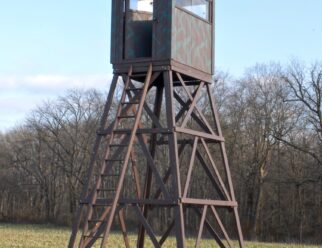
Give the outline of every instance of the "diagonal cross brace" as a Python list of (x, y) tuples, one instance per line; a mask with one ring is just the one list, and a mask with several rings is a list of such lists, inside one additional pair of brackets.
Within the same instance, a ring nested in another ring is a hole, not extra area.
[(170, 199), (171, 199), (171, 197), (167, 189), (166, 188), (164, 183), (160, 175), (158, 170), (155, 165), (154, 161), (143, 139), (142, 135), (138, 135), (138, 140), (142, 148), (142, 150), (147, 159), (148, 164), (152, 171), (155, 177), (157, 182), (161, 189), (164, 194), (165, 198)]
[(143, 107), (143, 106), (148, 89), (150, 85), (150, 82), (152, 74), (152, 64), (150, 64), (146, 79), (145, 78), (144, 87), (136, 115), (134, 124), (130, 137), (130, 139), (127, 152), (126, 153), (122, 170), (120, 176), (115, 195), (111, 208), (110, 215), (109, 214), (107, 225), (101, 245), (101, 248), (104, 248), (108, 238), (112, 225), (117, 205), (121, 192), (123, 185), (124, 180), (129, 161), (132, 148), (136, 136), (136, 132), (141, 118)]
[(186, 125), (188, 120), (191, 116), (192, 111), (193, 113), (194, 108), (196, 108), (196, 104), (200, 94), (202, 88), (204, 84), (202, 81), (198, 88), (196, 95), (195, 95), (193, 99), (191, 95), (189, 96), (191, 96), (190, 100), (192, 100), (191, 103), (190, 107), (182, 123), (181, 127), (184, 128)]
[[(197, 111), (200, 116), (200, 117), (207, 127), (209, 131), (211, 134), (215, 134), (212, 128), (209, 123), (206, 119), (202, 112), (200, 110), (196, 105), (195, 107), (196, 111)], [(187, 87), (182, 78), (180, 74), (178, 73), (176, 73), (178, 78), (187, 94), (190, 100), (193, 101), (193, 98)]]

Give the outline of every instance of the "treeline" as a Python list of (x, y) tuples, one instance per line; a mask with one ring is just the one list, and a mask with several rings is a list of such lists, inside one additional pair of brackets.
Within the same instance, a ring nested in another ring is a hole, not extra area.
[[(218, 105), (238, 202), (242, 226), (246, 238), (270, 241), (322, 242), (322, 63), (318, 62), (309, 67), (296, 61), (285, 67), (275, 64), (257, 65), (247, 70), (242, 78), (236, 79), (223, 72), (216, 74), (213, 90)], [(0, 221), (49, 222), (70, 225), (77, 206), (81, 189), (84, 182), (93, 142), (106, 96), (94, 90), (84, 91), (73, 90), (54, 101), (45, 103), (33, 111), (22, 125), (0, 136)]]

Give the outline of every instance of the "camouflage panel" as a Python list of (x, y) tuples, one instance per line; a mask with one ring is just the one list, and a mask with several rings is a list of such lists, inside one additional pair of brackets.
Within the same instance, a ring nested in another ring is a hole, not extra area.
[(172, 0), (154, 0), (154, 13), (156, 21), (155, 24), (155, 28), (153, 36), (153, 45), (154, 47), (153, 56), (156, 60), (169, 59), (171, 58), (171, 39), (172, 33), (171, 35), (172, 21)]
[(123, 18), (119, 18), (123, 16), (123, 6), (120, 1), (116, 0), (112, 0), (112, 15), (111, 36), (111, 63), (118, 63), (122, 59), (123, 53)]
[(183, 64), (187, 65), (191, 65), (191, 50), (192, 46), (191, 35), (191, 16), (184, 12), (176, 8), (175, 9), (173, 33), (174, 34), (173, 38), (174, 40), (172, 45), (173, 49), (172, 51), (173, 57), (172, 55), (173, 59)]
[(211, 68), (212, 64), (212, 25), (209, 23), (186, 12), (180, 9), (175, 8), (174, 16), (173, 29), (172, 56), (173, 59), (185, 65), (187, 65), (207, 73), (211, 74), (212, 72)]
[(212, 64), (211, 62), (212, 58), (212, 48), (211, 44), (212, 40), (212, 26), (208, 23), (204, 21), (197, 18), (192, 18), (191, 21), (192, 25), (191, 26), (192, 28), (191, 33), (192, 37), (191, 62), (192, 67), (199, 69), (208, 73), (212, 72), (211, 68)]

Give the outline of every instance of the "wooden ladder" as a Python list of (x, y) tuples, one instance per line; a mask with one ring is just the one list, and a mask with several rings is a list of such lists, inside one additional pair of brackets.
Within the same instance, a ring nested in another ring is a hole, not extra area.
[[(84, 248), (91, 247), (99, 239), (101, 239), (101, 248), (105, 247), (114, 220), (117, 213), (119, 219), (120, 225), (124, 236), (125, 246), (129, 248), (129, 243), (127, 238), (123, 212), (122, 209), (118, 209), (118, 205), (121, 194), (126, 173), (131, 157), (133, 147), (135, 142), (137, 130), (139, 126), (146, 97), (151, 82), (152, 72), (152, 64), (150, 64), (143, 87), (139, 88), (135, 87), (131, 80), (133, 69), (130, 65), (121, 98), (117, 111), (115, 120), (111, 129), (104, 160), (101, 166), (100, 173), (90, 194), (84, 203), (87, 207), (87, 211), (85, 215), (84, 225), (79, 247)], [(123, 120), (133, 120), (134, 122), (131, 129), (117, 129)], [(99, 218), (93, 218), (96, 207), (104, 207), (103, 211), (99, 213)], [(99, 198), (100, 192), (111, 195), (111, 201), (107, 201), (106, 198)], [(135, 92), (138, 97), (130, 98), (128, 92)], [(107, 186), (103, 182), (112, 182), (116, 184)], [(124, 109), (131, 107), (131, 113)], [(125, 100), (128, 95), (128, 101)], [(95, 227), (89, 228), (91, 226)]]

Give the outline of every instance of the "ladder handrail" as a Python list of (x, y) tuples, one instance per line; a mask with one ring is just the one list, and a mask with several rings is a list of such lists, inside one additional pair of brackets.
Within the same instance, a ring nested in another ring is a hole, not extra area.
[[(105, 161), (108, 157), (110, 150), (110, 146), (112, 142), (114, 137), (114, 133), (112, 131), (111, 135), (108, 140), (107, 150), (105, 154), (105, 158), (102, 164), (99, 178), (98, 178), (93, 191), (92, 192), (88, 206), (88, 208), (85, 220), (83, 229), (82, 238), (85, 237), (88, 230), (89, 221), (93, 213), (93, 205), (95, 204), (97, 197), (97, 191), (101, 184), (102, 180), (102, 173), (105, 171), (106, 167), (106, 161)], [(118, 108), (117, 112), (117, 116), (120, 115), (120, 114), (122, 110), (122, 106), (121, 102), (125, 100), (126, 94), (125, 90), (129, 84), (131, 75), (132, 75), (133, 70), (132, 66), (130, 66), (124, 88)], [(119, 121), (118, 117), (114, 122), (112, 130), (115, 130), (119, 122)]]
[(125, 175), (129, 161), (133, 144), (136, 136), (136, 132), (138, 128), (142, 113), (146, 95), (149, 87), (152, 74), (152, 64), (150, 64), (149, 67), (146, 79), (145, 78), (144, 86), (142, 94), (136, 115), (135, 120), (135, 121), (131, 134), (128, 148), (127, 152), (125, 156), (123, 167), (121, 173), (117, 187), (114, 200), (113, 201), (107, 223), (106, 228), (104, 232), (103, 239), (101, 244), (101, 248), (104, 248), (108, 238), (108, 235), (110, 231), (114, 218), (115, 212), (122, 188)]

